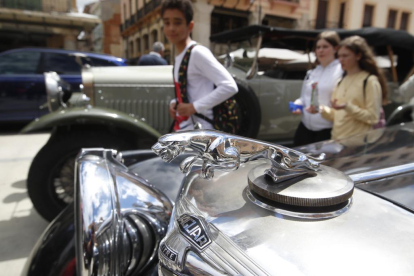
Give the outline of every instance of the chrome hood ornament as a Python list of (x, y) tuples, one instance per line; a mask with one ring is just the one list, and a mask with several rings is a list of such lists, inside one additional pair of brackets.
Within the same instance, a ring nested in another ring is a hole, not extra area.
[(179, 132), (165, 135), (159, 138), (158, 142), (151, 149), (165, 161), (169, 162), (181, 154), (185, 153), (194, 155), (187, 158), (181, 163), (180, 168), (182, 172), (187, 174), (195, 164), (201, 164), (201, 178), (210, 179), (214, 176), (214, 170), (228, 171), (237, 170), (242, 163), (259, 159), (266, 159), (270, 161), (271, 165), (270, 169), (266, 169), (264, 173), (270, 177), (276, 183), (306, 174), (313, 174), (319, 170), (320, 164), (324, 159), (325, 153), (317, 157), (310, 156), (289, 148), (235, 135), (213, 130), (196, 130), (185, 132)]

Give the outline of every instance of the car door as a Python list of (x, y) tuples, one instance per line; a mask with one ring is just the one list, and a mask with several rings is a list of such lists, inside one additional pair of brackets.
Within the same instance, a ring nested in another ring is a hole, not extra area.
[(9, 121), (29, 121), (34, 119), (39, 116), (40, 112), (39, 106), (45, 102), (46, 98), (43, 74), (39, 70), (39, 64), (41, 53), (36, 51), (20, 51), (16, 52), (6, 53), (0, 56), (0, 121), (4, 122)]
[(79, 92), (80, 90), (79, 86), (82, 82), (81, 75), (81, 68), (83, 63), (82, 58), (74, 54), (68, 53), (50, 52), (52, 53), (44, 53), (43, 62), (43, 72), (50, 72), (52, 71), (58, 73), (62, 79), (69, 83), (73, 92)]

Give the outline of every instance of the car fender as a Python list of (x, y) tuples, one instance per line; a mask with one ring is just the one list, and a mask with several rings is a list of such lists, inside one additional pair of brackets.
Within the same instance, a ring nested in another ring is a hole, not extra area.
[(162, 135), (153, 128), (144, 122), (125, 113), (111, 109), (96, 107), (74, 107), (72, 108), (58, 110), (43, 116), (35, 120), (26, 126), (21, 131), (22, 134), (31, 133), (46, 130), (55, 127), (71, 125), (84, 125), (97, 124), (107, 126), (112, 126), (122, 128), (141, 135), (143, 134), (148, 138), (152, 138), (156, 139)]
[(396, 108), (389, 117), (386, 124), (388, 126), (396, 125), (401, 123), (410, 122), (414, 119), (412, 114), (414, 109), (414, 101), (413, 99), (410, 103), (402, 105)]

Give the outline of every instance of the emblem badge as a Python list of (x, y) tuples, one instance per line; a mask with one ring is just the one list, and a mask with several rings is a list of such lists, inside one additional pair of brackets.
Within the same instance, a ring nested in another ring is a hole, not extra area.
[(177, 252), (176, 252), (168, 247), (166, 244), (162, 243), (160, 247), (161, 251), (161, 252), (165, 257), (174, 262), (176, 261), (177, 257)]
[(177, 220), (181, 234), (193, 245), (200, 250), (202, 250), (208, 246), (211, 242), (211, 240), (208, 236), (206, 231), (203, 225), (200, 220), (196, 217), (188, 214), (184, 214), (179, 218)]

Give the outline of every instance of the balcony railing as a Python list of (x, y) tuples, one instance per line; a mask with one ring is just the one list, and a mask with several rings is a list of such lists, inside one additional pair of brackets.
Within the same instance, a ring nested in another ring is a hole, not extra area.
[(144, 15), (144, 11), (142, 7), (141, 9), (138, 10), (136, 14), (136, 21), (140, 20)]
[(152, 0), (149, 2), (144, 4), (143, 10), (144, 14), (145, 15), (152, 11), (156, 8), (161, 4), (162, 0)]
[(339, 24), (338, 22), (332, 21), (324, 21), (326, 22), (319, 21), (316, 19), (314, 20), (310, 20), (308, 23), (309, 29), (329, 29), (338, 28)]

